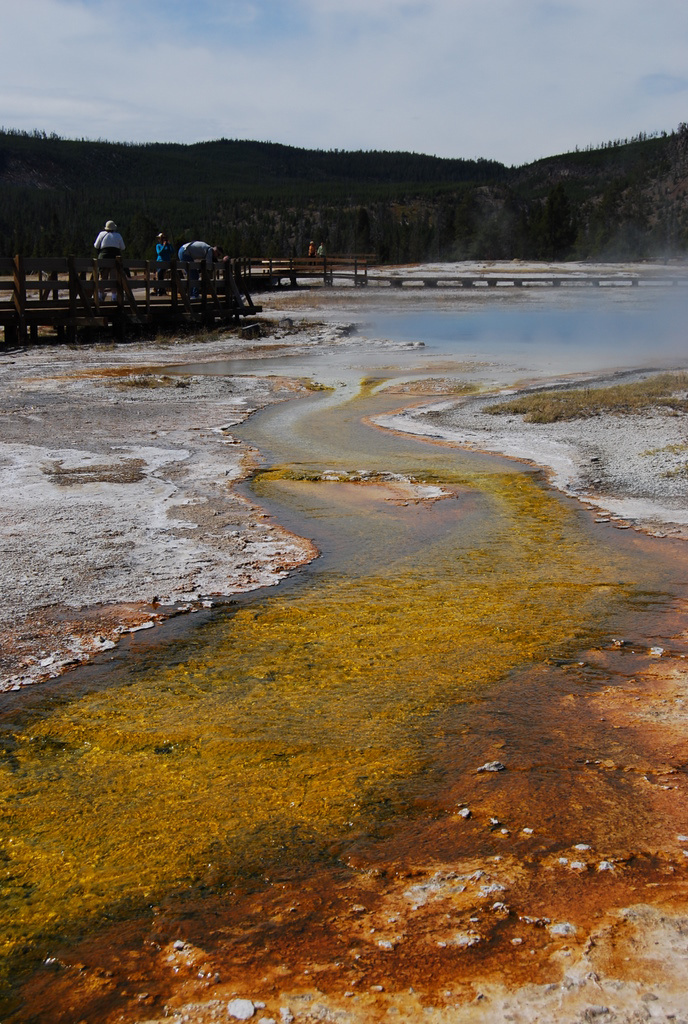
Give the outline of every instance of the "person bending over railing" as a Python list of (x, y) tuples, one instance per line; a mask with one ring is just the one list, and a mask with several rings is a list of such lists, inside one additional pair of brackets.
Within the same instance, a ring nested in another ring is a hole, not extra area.
[(190, 289), (190, 298), (195, 299), (199, 297), (198, 281), (200, 272), (194, 264), (205, 261), (208, 271), (212, 271), (214, 261), (228, 260), (220, 246), (212, 246), (205, 242), (196, 240), (182, 245), (177, 254), (180, 262), (188, 264), (188, 273)]

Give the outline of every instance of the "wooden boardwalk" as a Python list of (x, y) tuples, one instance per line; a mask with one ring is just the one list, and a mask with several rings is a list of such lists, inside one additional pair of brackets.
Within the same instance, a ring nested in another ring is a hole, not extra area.
[(289, 259), (244, 258), (240, 260), (242, 277), (254, 291), (299, 286), (300, 282), (319, 281), (326, 286), (340, 284), (361, 287), (470, 289), (475, 288), (537, 288), (630, 287), (660, 285), (669, 286), (688, 284), (688, 276), (680, 271), (673, 273), (665, 269), (642, 268), (636, 274), (600, 273), (598, 268), (595, 273), (509, 272), (487, 271), (469, 274), (441, 272), (423, 273), (414, 268), (377, 268), (375, 256), (366, 255)]
[(328, 286), (333, 286), (337, 281), (350, 283), (357, 287), (367, 284), (369, 267), (377, 261), (372, 254), (357, 255), (291, 258), (287, 259), (265, 258), (243, 258), (237, 261), (241, 266), (241, 275), (252, 290), (267, 290), (288, 287), (297, 288), (300, 281), (317, 280)]
[[(0, 259), (0, 325), (6, 345), (23, 344), (49, 334), (68, 341), (102, 332), (122, 338), (141, 329), (188, 325), (214, 326), (262, 311), (251, 299), (251, 291), (295, 287), (317, 281), (324, 286), (347, 285), (352, 287), (462, 289), (623, 287), (688, 285), (688, 275), (678, 270), (643, 268), (634, 273), (556, 273), (540, 272), (425, 273), (419, 268), (383, 268), (374, 266), (375, 258), (365, 255), (291, 259), (237, 258), (213, 265), (195, 264), (199, 279), (188, 280), (189, 265), (176, 260), (166, 263), (121, 258), (101, 261), (71, 257), (36, 259), (17, 257)], [(165, 280), (157, 279), (161, 270)]]
[[(204, 264), (197, 264), (198, 280), (188, 280), (189, 264), (172, 261), (168, 263), (122, 259), (105, 260), (79, 259), (74, 257), (33, 259), (17, 257), (0, 259), (0, 323), (6, 345), (39, 340), (39, 334), (52, 333), (60, 340), (75, 340), (79, 332), (88, 334), (103, 330), (122, 337), (140, 328), (189, 324), (212, 326), (260, 312), (262, 307), (254, 305), (241, 272), (241, 261), (233, 260), (215, 264), (211, 270)], [(164, 272), (164, 280), (157, 279), (160, 271)]]
[(677, 274), (606, 274), (588, 274), (516, 273), (512, 274), (487, 272), (476, 274), (427, 274), (397, 271), (392, 272), (376, 271), (357, 283), (371, 286), (397, 288), (437, 288), (460, 289), (493, 288), (543, 288), (630, 287), (660, 285), (665, 286), (688, 285), (688, 276)]

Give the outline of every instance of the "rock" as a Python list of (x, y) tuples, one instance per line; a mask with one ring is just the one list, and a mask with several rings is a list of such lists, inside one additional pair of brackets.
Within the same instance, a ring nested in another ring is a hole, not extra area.
[(294, 1015), (288, 1007), (281, 1007), (279, 1013), (280, 1011), (280, 1019), (283, 1024), (291, 1024), (294, 1020)]
[(476, 769), (476, 772), (496, 772), (505, 771), (505, 766), (501, 762), (497, 761), (490, 761)]
[(561, 922), (551, 925), (548, 929), (551, 935), (561, 937), (576, 935), (576, 930), (575, 926), (568, 922)]
[(606, 861), (601, 861), (597, 867), (597, 871), (611, 871), (615, 868), (612, 862)]
[(251, 1000), (243, 999), (235, 999), (227, 1004), (227, 1014), (239, 1020), (247, 1020), (254, 1016), (255, 1010), (254, 1004)]
[(173, 945), (174, 950), (183, 950), (185, 946), (185, 942), (182, 940), (176, 940)]
[(471, 812), (469, 808), (465, 807), (460, 809), (458, 813), (462, 818), (467, 819), (471, 818)]

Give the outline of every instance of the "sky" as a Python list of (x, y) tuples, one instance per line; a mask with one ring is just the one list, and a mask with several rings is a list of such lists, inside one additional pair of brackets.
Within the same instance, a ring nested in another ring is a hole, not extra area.
[(316, 149), (410, 151), (446, 157), (496, 159), (509, 166), (643, 132), (671, 131), (688, 118), (688, 0), (20, 0), (0, 0), (0, 126), (67, 137), (136, 142), (195, 142), (222, 138), (260, 140)]

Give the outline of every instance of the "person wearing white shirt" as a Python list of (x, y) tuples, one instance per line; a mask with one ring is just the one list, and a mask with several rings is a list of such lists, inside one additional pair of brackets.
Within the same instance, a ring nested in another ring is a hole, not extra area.
[[(123, 240), (122, 235), (118, 232), (116, 223), (112, 220), (108, 220), (105, 225), (104, 229), (99, 233), (94, 242), (94, 249), (97, 250), (97, 256), (98, 260), (113, 259), (121, 254), (125, 248), (125, 244)], [(101, 280), (110, 278), (110, 272), (107, 268), (100, 271)], [(113, 290), (112, 295), (113, 302), (117, 300), (117, 293)], [(104, 297), (104, 293), (100, 290), (99, 295), (101, 301)]]
[(98, 235), (94, 243), (94, 247), (98, 253), (98, 259), (110, 259), (120, 255), (126, 247), (121, 234), (117, 231), (117, 226), (113, 220), (107, 220), (105, 227)]

